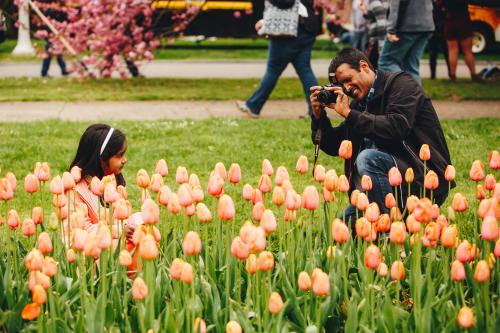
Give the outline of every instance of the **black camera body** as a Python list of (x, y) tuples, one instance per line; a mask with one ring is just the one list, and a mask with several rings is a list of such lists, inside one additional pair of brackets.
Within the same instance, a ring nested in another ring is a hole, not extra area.
[(317, 99), (320, 103), (325, 104), (335, 103), (338, 95), (335, 92), (327, 90), (326, 91), (325, 87), (339, 87), (339, 85), (334, 84), (330, 84), (328, 85), (322, 86), (322, 88), (316, 97)]

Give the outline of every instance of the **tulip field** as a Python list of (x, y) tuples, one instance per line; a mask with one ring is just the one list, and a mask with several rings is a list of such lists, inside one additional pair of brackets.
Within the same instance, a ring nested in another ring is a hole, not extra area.
[[(50, 121), (26, 124), (2, 124), (0, 131), (0, 329), (9, 332), (335, 332), (499, 332), (500, 328), (500, 244), (498, 220), (500, 216), (500, 145), (498, 120), (444, 121), (443, 127), (454, 164), (446, 169), (446, 180), (458, 182), (441, 208), (428, 199), (412, 196), (399, 207), (398, 186), (414, 186), (412, 173), (388, 172), (395, 195), (389, 194), (384, 203), (390, 213), (383, 214), (380, 207), (368, 200), (372, 180), (362, 178), (363, 191), (348, 193), (349, 185), (343, 170), (343, 159), (320, 153), (319, 164), (312, 175), (313, 150), (308, 121), (244, 121), (213, 119), (205, 121), (120, 122), (115, 125), (127, 135), (126, 187), (117, 186), (114, 176), (89, 179), (90, 191), (101, 198), (100, 223), (90, 227), (84, 222), (89, 209), (75, 203), (75, 185), (82, 180), (79, 168), (67, 169), (75, 152), (79, 135), (88, 124)], [(337, 217), (350, 202), (357, 207), (357, 221), (349, 226)], [(426, 193), (431, 195), (438, 183), (431, 169), (426, 176)], [(425, 161), (434, 153), (424, 144), (419, 156)], [(344, 143), (340, 156), (349, 157), (349, 142)]]

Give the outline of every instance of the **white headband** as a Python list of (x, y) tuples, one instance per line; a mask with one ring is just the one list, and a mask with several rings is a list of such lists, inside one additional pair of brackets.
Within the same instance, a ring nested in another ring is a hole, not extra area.
[(115, 129), (111, 127), (101, 147), (100, 151), (100, 155), (102, 155), (103, 151), (104, 151), (109, 140), (114, 130)]

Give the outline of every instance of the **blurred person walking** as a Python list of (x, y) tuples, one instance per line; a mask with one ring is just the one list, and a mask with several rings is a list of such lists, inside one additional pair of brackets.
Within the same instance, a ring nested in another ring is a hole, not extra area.
[[(387, 19), (387, 15), (389, 7), (389, 0), (360, 0), (359, 5), (360, 10), (362, 11), (368, 27), (368, 32), (369, 42), (365, 54), (368, 58), (375, 69), (377, 69), (379, 54), (383, 47), (386, 34)], [(368, 4), (365, 2), (368, 1)]]
[(368, 30), (367, 23), (363, 14), (364, 14), (360, 7), (360, 3), (365, 0), (353, 0), (352, 9), (352, 15), (351, 15), (353, 26), (352, 43), (352, 47), (359, 50), (363, 52), (366, 50), (368, 42)]
[(444, 25), (444, 38), (446, 39), (448, 46), (448, 53), (450, 68), (450, 81), (456, 81), (456, 71), (458, 62), (459, 48), (460, 47), (464, 55), (465, 62), (470, 72), (472, 81), (478, 82), (482, 80), (480, 78), (476, 73), (475, 69), (474, 56), (472, 52), (472, 29), (469, 16), (467, 0), (443, 0), (443, 4), (446, 15)]
[[(248, 113), (252, 118), (258, 118), (262, 108), (275, 86), (280, 76), (290, 62), (292, 63), (301, 81), (308, 106), (308, 115), (312, 115), (312, 110), (309, 98), (309, 88), (317, 85), (317, 80), (312, 70), (311, 63), (311, 54), (313, 45), (317, 35), (322, 32), (322, 9), (314, 7), (314, 0), (300, 0), (299, 9), (299, 19), (297, 37), (273, 36), (269, 36), (268, 55), (267, 65), (265, 73), (256, 91), (245, 101), (236, 101), (237, 106), (240, 111)], [(280, 8), (280, 0), (271, 0), (270, 3)], [(262, 27), (263, 22), (261, 19), (256, 25), (256, 30), (259, 31)]]
[(429, 51), (429, 63), (430, 67), (431, 79), (436, 79), (436, 73), (437, 59), (440, 51), (443, 53), (446, 62), (448, 74), (450, 78), (450, 65), (448, 57), (448, 46), (443, 34), (445, 15), (444, 8), (442, 4), (442, 0), (433, 0), (433, 17), (435, 26), (435, 30), (431, 38), (430, 38), (428, 47)]
[[(66, 68), (66, 64), (62, 54), (62, 50), (54, 50), (52, 47), (53, 44), (50, 42), (48, 38), (45, 38), (44, 50), (45, 50), (43, 59), (42, 63), (41, 74), (42, 78), (50, 77), (48, 73), (53, 55), (55, 55), (59, 66), (61, 70), (61, 74), (64, 76), (69, 75), (69, 73)], [(51, 19), (61, 22), (67, 21), (67, 14), (62, 11), (58, 3), (53, 3), (48, 9), (44, 11), (44, 15)]]
[(421, 80), (419, 70), (420, 60), (427, 43), (435, 28), (432, 15), (433, 6), (431, 0), (390, 0), (386, 42), (384, 44), (379, 60), (379, 68), (391, 72), (406, 71), (421, 85)]

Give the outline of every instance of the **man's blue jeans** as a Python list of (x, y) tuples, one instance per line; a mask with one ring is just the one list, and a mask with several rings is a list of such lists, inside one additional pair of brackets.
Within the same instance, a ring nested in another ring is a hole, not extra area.
[(378, 65), (380, 69), (392, 72), (403, 71), (408, 72), (421, 85), (421, 80), (419, 70), (420, 60), (426, 46), (427, 42), (432, 35), (432, 32), (402, 32), (397, 36), (400, 38), (398, 42), (392, 43), (386, 39), (378, 61)]
[[(369, 202), (376, 202), (379, 207), (381, 214), (385, 213), (389, 213), (389, 211), (385, 205), (385, 197), (388, 193), (392, 193), (392, 188), (389, 182), (388, 175), (389, 170), (396, 165), (392, 156), (376, 149), (365, 149), (360, 152), (355, 161), (355, 167), (353, 171), (353, 175), (356, 189), (362, 191), (360, 178), (364, 175), (367, 175), (371, 178), (373, 187), (368, 194)], [(345, 210), (341, 216), (348, 225), (350, 221), (353, 228), (356, 220), (356, 207), (350, 204)]]
[(309, 115), (313, 114), (309, 99), (310, 91), (310, 87), (317, 85), (317, 80), (312, 70), (310, 61), (312, 48), (315, 40), (315, 36), (304, 30), (299, 26), (297, 38), (275, 37), (269, 39), (268, 56), (266, 71), (262, 79), (258, 88), (246, 102), (246, 104), (252, 113), (259, 114), (262, 108), (275, 86), (279, 77), (285, 69), (289, 63), (292, 63), (301, 81), (309, 110)]

